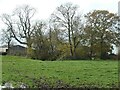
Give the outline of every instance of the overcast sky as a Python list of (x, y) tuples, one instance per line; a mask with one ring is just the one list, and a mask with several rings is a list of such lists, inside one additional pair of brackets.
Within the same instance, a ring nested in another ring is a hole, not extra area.
[[(88, 13), (88, 12), (96, 9), (109, 10), (110, 12), (117, 13), (118, 11), (118, 1), (120, 1), (120, 0), (0, 0), (0, 16), (4, 13), (11, 14), (15, 8), (21, 6), (25, 4), (29, 5), (35, 8), (37, 11), (35, 15), (36, 19), (48, 19), (55, 9), (62, 4), (67, 3), (65, 2), (70, 2), (74, 4), (77, 4), (79, 7), (81, 13), (83, 14)], [(3, 27), (3, 24), (0, 18), (0, 31)]]
[(36, 17), (39, 17), (41, 19), (47, 19), (50, 15), (56, 8), (58, 6), (64, 3), (69, 2), (73, 2), (71, 3), (76, 4), (78, 5), (80, 10), (82, 13), (86, 13), (92, 10), (97, 9), (102, 9), (109, 10), (111, 12), (117, 13), (118, 9), (118, 1), (120, 0), (0, 0), (0, 16), (3, 13), (12, 13), (12, 12), (15, 8), (24, 4), (26, 4), (30, 5), (35, 8), (37, 9)]

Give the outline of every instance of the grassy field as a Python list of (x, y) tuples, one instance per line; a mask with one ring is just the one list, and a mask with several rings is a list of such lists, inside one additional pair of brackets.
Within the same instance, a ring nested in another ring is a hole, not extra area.
[(63, 61), (44, 61), (28, 59), (22, 57), (8, 56), (3, 56), (2, 59), (2, 83), (9, 82), (10, 82), (14, 85), (12, 86), (18, 87), (20, 83), (24, 83), (28, 85), (30, 87), (101, 87), (103, 88), (118, 87), (118, 62), (116, 61), (102, 61), (98, 60), (93, 61), (87, 60), (79, 60), (73, 61), (75, 60)]

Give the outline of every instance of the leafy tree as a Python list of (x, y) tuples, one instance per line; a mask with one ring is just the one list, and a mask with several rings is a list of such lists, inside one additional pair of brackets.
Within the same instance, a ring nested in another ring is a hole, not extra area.
[(89, 54), (89, 58), (92, 59), (94, 57), (95, 53), (95, 47), (97, 38), (96, 35), (96, 30), (94, 30), (94, 26), (91, 25), (94, 25), (90, 22), (87, 22), (87, 24), (85, 28), (84, 27), (85, 36), (84, 34), (84, 39), (87, 45), (86, 46), (90, 47), (88, 48), (89, 52), (88, 50)]
[(45, 30), (46, 24), (40, 21), (41, 22), (36, 22), (35, 26), (34, 24), (34, 29), (35, 33), (34, 31), (33, 42), (33, 47), (34, 51), (33, 54), (33, 58), (45, 60), (46, 59), (48, 59), (49, 47), (48, 39), (45, 35)]
[[(113, 28), (113, 24), (115, 20), (116, 15), (112, 13), (108, 12), (110, 11), (102, 10), (93, 10), (95, 11), (91, 12), (86, 15), (87, 21), (88, 22), (91, 24), (88, 26), (92, 28), (88, 28), (92, 30), (89, 32), (91, 34), (90, 38), (91, 36), (90, 41), (91, 39), (91, 48), (93, 47), (92, 45), (96, 43), (99, 47), (100, 57), (102, 59), (104, 58), (104, 54), (107, 53), (106, 49), (104, 48), (109, 48), (109, 50), (111, 46), (112, 48), (112, 44), (115, 44), (116, 40), (116, 33), (113, 29), (112, 26)], [(95, 36), (95, 37), (93, 36), (94, 34)], [(109, 47), (106, 46), (108, 45)]]

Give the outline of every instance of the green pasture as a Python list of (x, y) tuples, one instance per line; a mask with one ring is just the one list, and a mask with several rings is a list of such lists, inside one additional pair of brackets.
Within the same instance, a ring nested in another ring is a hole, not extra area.
[(6, 83), (4, 82), (9, 82), (13, 84), (13, 86), (17, 87), (22, 83), (23, 83), (32, 88), (33, 87), (43, 87), (41, 86), (50, 87), (98, 87), (103, 88), (118, 87), (118, 61), (98, 60), (72, 60), (54, 61), (45, 61), (28, 59), (24, 57), (12, 56), (2, 56), (2, 84)]

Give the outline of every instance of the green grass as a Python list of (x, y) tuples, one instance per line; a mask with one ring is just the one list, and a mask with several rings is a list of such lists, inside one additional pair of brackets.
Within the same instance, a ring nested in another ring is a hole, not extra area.
[(88, 61), (83, 60), (79, 60), (73, 61), (75, 60), (63, 61), (44, 61), (28, 59), (22, 57), (10, 56), (3, 56), (2, 59), (2, 83), (6, 82), (10, 82), (14, 84), (12, 85), (18, 87), (21, 82), (22, 82), (30, 86), (31, 87), (37, 87), (43, 84), (47, 84), (51, 86), (52, 87), (54, 87), (58, 85), (70, 85), (75, 87), (79, 87), (83, 86), (83, 87), (87, 86), (92, 87), (102, 87), (107, 88), (114, 87), (118, 87), (118, 61), (102, 61), (98, 60), (93, 61), (87, 60)]

